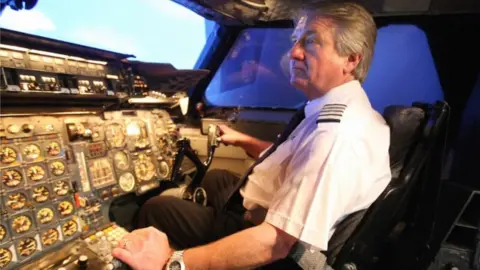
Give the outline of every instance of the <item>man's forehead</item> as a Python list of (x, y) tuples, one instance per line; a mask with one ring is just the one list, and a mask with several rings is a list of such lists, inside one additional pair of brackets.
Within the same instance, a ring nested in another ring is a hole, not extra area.
[(305, 34), (318, 33), (323, 32), (328, 23), (328, 19), (323, 17), (303, 15), (298, 21), (292, 33), (292, 37), (294, 37), (298, 38), (303, 35)]

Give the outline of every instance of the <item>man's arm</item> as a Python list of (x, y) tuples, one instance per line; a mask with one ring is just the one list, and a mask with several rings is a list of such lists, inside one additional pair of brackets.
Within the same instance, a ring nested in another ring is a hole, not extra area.
[(273, 144), (270, 142), (261, 140), (240, 132), (236, 131), (225, 125), (219, 125), (220, 130), (221, 132), (220, 141), (225, 144), (240, 147), (252, 158), (257, 159), (262, 152)]
[(261, 225), (247, 229), (219, 240), (210, 244), (186, 250), (184, 254), (184, 260), (187, 270), (196, 269), (225, 269), (252, 268), (267, 264), (286, 257), (297, 239), (286, 233), (267, 223), (262, 223)]

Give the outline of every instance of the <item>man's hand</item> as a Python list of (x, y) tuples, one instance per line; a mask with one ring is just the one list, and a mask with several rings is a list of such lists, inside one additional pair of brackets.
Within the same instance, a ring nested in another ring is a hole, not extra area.
[(218, 127), (220, 131), (220, 137), (218, 138), (220, 142), (224, 143), (226, 145), (231, 145), (235, 146), (242, 147), (249, 138), (251, 136), (249, 136), (245, 134), (234, 130), (226, 125), (218, 125)]
[(148, 228), (136, 230), (127, 235), (120, 241), (118, 246), (112, 251), (112, 255), (127, 264), (135, 270), (162, 270), (173, 252), (169, 245), (167, 236), (162, 232), (152, 227), (148, 227)]

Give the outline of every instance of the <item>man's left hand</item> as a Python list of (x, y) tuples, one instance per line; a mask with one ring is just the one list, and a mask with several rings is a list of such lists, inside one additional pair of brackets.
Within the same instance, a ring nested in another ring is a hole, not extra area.
[(158, 270), (162, 269), (169, 259), (173, 251), (169, 245), (167, 236), (162, 232), (152, 227), (148, 227), (148, 228), (136, 230), (127, 235), (121, 240), (116, 248), (112, 250), (112, 255), (127, 264), (135, 270)]

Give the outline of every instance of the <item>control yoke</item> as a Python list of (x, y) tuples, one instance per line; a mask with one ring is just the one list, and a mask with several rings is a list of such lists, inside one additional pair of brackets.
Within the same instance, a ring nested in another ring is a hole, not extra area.
[[(182, 162), (185, 156), (191, 160), (196, 167), (196, 171), (191, 181), (177, 193), (175, 195), (187, 200), (192, 200), (197, 203), (206, 205), (206, 197), (207, 195), (204, 189), (200, 187), (200, 185), (206, 173), (212, 162), (215, 150), (219, 144), (218, 139), (220, 132), (216, 125), (209, 125), (208, 131), (207, 150), (207, 159), (202, 163), (195, 150), (191, 147), (190, 140), (186, 138), (180, 139), (177, 143), (178, 151), (174, 162), (172, 174), (172, 181), (177, 182), (179, 181), (177, 179), (183, 176), (181, 169)], [(167, 190), (166, 193), (173, 195), (172, 192)]]

